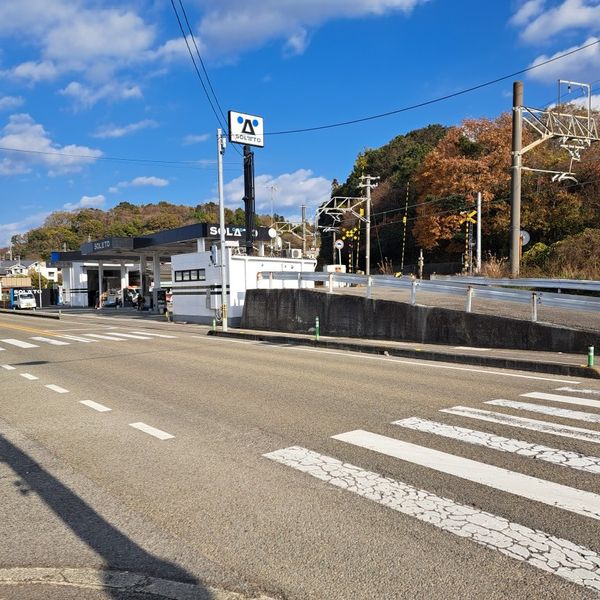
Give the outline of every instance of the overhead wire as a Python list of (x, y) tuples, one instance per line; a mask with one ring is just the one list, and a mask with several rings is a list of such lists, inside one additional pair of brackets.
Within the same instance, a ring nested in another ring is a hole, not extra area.
[(364, 117), (333, 123), (317, 126), (278, 131), (264, 133), (266, 135), (284, 135), (322, 130), (346, 126), (378, 119), (398, 114), (434, 104), (466, 94), (512, 78), (539, 68), (594, 46), (600, 43), (600, 39), (588, 44), (561, 54), (541, 62), (486, 82), (429, 100), (404, 107)]

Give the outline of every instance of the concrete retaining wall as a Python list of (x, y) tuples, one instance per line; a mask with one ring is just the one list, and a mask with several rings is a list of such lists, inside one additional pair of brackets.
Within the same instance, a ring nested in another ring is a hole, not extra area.
[(300, 289), (296, 290), (248, 290), (241, 323), (241, 328), (302, 333), (306, 333), (314, 329), (316, 315), (320, 318), (320, 330), (322, 335), (391, 340), (402, 340), (439, 344), (584, 353), (589, 345), (600, 347), (600, 335), (595, 332), (585, 331), (515, 319), (471, 313), (436, 307), (414, 306), (406, 303), (383, 300), (371, 300), (357, 296), (329, 294)]

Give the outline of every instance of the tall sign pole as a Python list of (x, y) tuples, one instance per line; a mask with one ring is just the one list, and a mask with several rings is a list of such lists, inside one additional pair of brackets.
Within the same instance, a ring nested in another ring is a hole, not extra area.
[(245, 215), (245, 226), (246, 230), (245, 235), (246, 255), (251, 256), (253, 253), (253, 236), (254, 226), (255, 204), (255, 188), (254, 165), (254, 153), (250, 150), (250, 146), (246, 144), (243, 148), (244, 166), (244, 187), (245, 193), (244, 197)]
[(217, 136), (218, 164), (218, 185), (219, 207), (220, 252), (221, 280), (221, 299), (222, 331), (228, 332), (227, 297), (227, 274), (225, 236), (226, 231), (225, 226), (223, 175), (223, 155), (225, 151), (226, 143), (225, 137), (221, 129), (217, 129)]
[(371, 189), (377, 187), (378, 183), (374, 183), (380, 178), (369, 175), (363, 175), (361, 178), (361, 184), (357, 187), (362, 188), (366, 188), (366, 199), (365, 222), (366, 235), (365, 238), (365, 275), (370, 277), (370, 240), (371, 218)]
[(513, 110), (512, 133), (512, 156), (511, 179), (511, 214), (510, 237), (510, 260), (511, 276), (518, 279), (520, 271), (520, 241), (521, 219), (521, 192), (522, 158), (521, 154), (522, 146), (522, 118), (523, 96), (523, 83), (517, 80), (513, 85)]

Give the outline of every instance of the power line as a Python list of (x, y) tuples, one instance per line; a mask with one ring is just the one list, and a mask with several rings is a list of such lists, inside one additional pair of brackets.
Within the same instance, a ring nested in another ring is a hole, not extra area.
[[(0, 151), (21, 153), (37, 155), (54, 156), (69, 158), (87, 159), (91, 161), (113, 161), (144, 164), (151, 164), (157, 166), (180, 168), (184, 168), (196, 170), (201, 170), (216, 165), (216, 160), (186, 161), (172, 161), (110, 156), (92, 156), (88, 154), (77, 154), (55, 151), (44, 151), (28, 149), (6, 147), (0, 146)], [(237, 163), (224, 163), (230, 165), (237, 165)], [(203, 166), (195, 166), (199, 163)]]
[(179, 4), (181, 8), (187, 27), (191, 37), (199, 60), (206, 79), (215, 101), (224, 120), (227, 122), (227, 118), (226, 118), (210, 79), (200, 52), (194, 35), (187, 16), (187, 13), (183, 4), (182, 0), (179, 0)]
[(401, 108), (369, 116), (325, 125), (272, 132), (269, 132), (264, 135), (282, 135), (309, 132), (340, 127), (378, 119), (412, 110), (437, 103), (463, 95), (515, 77), (559, 60), (596, 45), (600, 43), (600, 39), (575, 49), (556, 56), (540, 63), (531, 66), (480, 84), (452, 93), (430, 100), (411, 105)]

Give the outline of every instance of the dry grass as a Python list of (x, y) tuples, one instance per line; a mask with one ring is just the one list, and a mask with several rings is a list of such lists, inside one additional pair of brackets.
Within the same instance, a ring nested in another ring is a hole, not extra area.
[(488, 278), (501, 278), (508, 277), (510, 273), (509, 268), (508, 259), (505, 257), (498, 258), (494, 255), (488, 253), (486, 260), (482, 262), (481, 275)]

